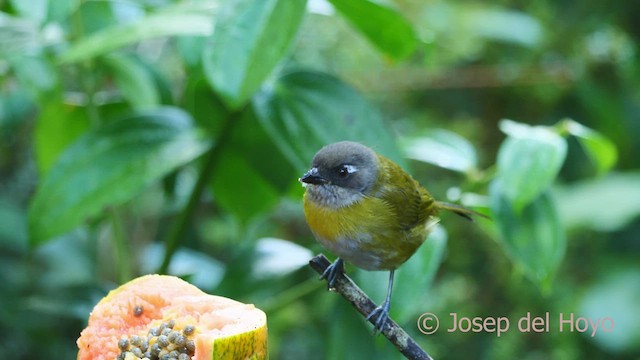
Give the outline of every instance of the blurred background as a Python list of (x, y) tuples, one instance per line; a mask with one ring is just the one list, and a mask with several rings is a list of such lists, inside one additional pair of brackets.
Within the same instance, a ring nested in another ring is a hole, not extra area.
[[(493, 217), (471, 223), (448, 213), (417, 254), (396, 273), (391, 315), (434, 358), (529, 359), (637, 359), (640, 355), (640, 157), (640, 25), (635, 2), (413, 0), (365, 1), (276, 0), (182, 1), (158, 0), (0, 0), (0, 323), (2, 352), (18, 359), (75, 359), (77, 338), (93, 306), (112, 288), (142, 274), (160, 272), (181, 276), (207, 292), (254, 304), (268, 313), (270, 357), (274, 359), (402, 358), (385, 337), (371, 337), (371, 327), (338, 295), (329, 291), (306, 264), (313, 255), (324, 251), (306, 228), (301, 206), (302, 188), (297, 181), (320, 146), (342, 139), (359, 140), (401, 164), (438, 199), (464, 204)], [(468, 317), (506, 316), (512, 323), (507, 333), (445, 331), (453, 326), (450, 314)], [(377, 303), (385, 297), (387, 272), (369, 273), (347, 266), (347, 271)], [(558, 328), (560, 315), (593, 320), (611, 318), (615, 326), (583, 329)], [(514, 327), (521, 316), (543, 316), (549, 312), (549, 332), (523, 332)], [(439, 316), (441, 328), (433, 335), (422, 334), (415, 323), (425, 311)]]

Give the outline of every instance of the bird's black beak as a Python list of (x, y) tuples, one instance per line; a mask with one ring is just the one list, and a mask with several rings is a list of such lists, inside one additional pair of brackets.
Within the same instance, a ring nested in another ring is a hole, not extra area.
[(313, 167), (302, 176), (299, 180), (300, 182), (310, 184), (317, 185), (326, 184), (328, 181), (324, 177), (320, 176), (317, 168)]

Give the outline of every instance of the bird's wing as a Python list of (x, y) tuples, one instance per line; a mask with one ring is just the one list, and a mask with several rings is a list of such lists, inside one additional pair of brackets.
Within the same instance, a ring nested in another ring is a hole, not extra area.
[(379, 190), (376, 192), (379, 197), (389, 204), (392, 210), (396, 214), (399, 226), (403, 229), (409, 230), (420, 224), (424, 224), (429, 218), (437, 216), (438, 208), (433, 198), (424, 187), (423, 187), (399, 166), (390, 160), (380, 156), (380, 173), (384, 174), (379, 180)]

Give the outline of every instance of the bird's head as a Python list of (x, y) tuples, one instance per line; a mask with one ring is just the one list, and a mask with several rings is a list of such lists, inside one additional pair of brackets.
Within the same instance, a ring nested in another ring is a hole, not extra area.
[(348, 206), (366, 196), (375, 183), (378, 175), (378, 158), (374, 151), (358, 142), (342, 141), (325, 146), (316, 153), (312, 161), (311, 167), (299, 180), (306, 187), (308, 199), (317, 203), (317, 204), (333, 208)]

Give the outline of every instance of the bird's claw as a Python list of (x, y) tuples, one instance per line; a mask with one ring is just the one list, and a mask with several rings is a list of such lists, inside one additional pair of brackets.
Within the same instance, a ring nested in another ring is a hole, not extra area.
[(344, 264), (342, 259), (339, 258), (330, 265), (325, 269), (319, 279), (327, 279), (327, 289), (334, 289), (336, 282), (337, 278), (344, 273)]
[(389, 309), (390, 305), (389, 302), (385, 301), (382, 306), (377, 307), (367, 316), (366, 320), (368, 321), (374, 318), (374, 324), (373, 335), (379, 332), (382, 332), (389, 319)]

